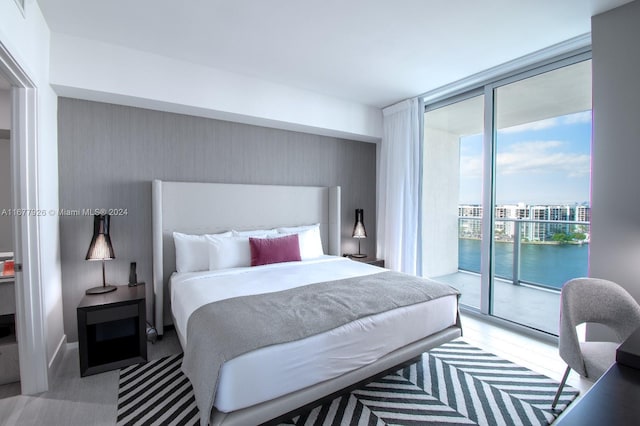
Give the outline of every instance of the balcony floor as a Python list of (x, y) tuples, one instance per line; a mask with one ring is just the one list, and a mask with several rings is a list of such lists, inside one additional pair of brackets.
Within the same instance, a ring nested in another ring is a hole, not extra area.
[[(521, 324), (556, 335), (558, 334), (558, 329), (560, 310), (560, 292), (548, 290), (522, 284), (517, 286), (507, 280), (495, 279), (494, 288), (493, 315), (497, 317)], [(467, 272), (460, 271), (455, 273), (431, 278), (436, 281), (451, 285), (462, 293), (461, 300), (462, 304), (476, 308), (480, 307), (480, 275)]]

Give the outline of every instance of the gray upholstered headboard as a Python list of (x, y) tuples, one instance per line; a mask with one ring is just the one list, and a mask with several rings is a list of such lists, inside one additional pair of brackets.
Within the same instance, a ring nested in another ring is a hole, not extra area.
[(175, 249), (172, 233), (176, 231), (191, 234), (203, 234), (223, 232), (228, 230), (269, 229), (276, 227), (302, 225), (319, 223), (324, 250), (326, 254), (340, 255), (340, 187), (318, 187), (175, 182), (154, 180), (152, 184), (153, 276), (155, 323), (158, 333), (162, 335), (164, 325), (171, 323), (168, 283), (169, 277), (175, 270)]

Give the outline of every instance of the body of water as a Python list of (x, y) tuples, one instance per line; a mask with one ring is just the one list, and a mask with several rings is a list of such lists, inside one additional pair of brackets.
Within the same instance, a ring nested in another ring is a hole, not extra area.
[[(561, 288), (566, 281), (573, 278), (587, 276), (588, 268), (588, 244), (579, 245), (567, 244), (563, 245), (533, 244), (521, 243), (521, 253), (520, 280), (556, 288)], [(480, 273), (480, 240), (464, 239), (459, 239), (459, 269)], [(495, 276), (512, 280), (513, 260), (513, 243), (495, 242)]]

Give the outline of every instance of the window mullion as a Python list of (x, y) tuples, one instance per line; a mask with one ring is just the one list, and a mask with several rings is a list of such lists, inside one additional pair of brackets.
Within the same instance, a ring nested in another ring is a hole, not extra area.
[(493, 224), (494, 180), (494, 175), (495, 119), (494, 90), (492, 86), (486, 85), (484, 89), (484, 125), (483, 148), (483, 188), (482, 205), (483, 209), (482, 220), (481, 261), (480, 311), (485, 314), (490, 314), (491, 308), (491, 291), (493, 258)]

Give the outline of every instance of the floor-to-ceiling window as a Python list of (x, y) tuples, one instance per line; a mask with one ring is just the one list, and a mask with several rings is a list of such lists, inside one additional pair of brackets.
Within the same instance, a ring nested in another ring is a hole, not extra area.
[[(481, 257), (480, 247), (482, 220), (483, 140), (484, 94), (472, 93), (447, 101), (444, 105), (431, 105), (424, 114), (424, 138), (429, 144), (428, 148), (423, 150), (422, 223), (422, 274), (430, 277), (447, 275), (449, 280), (464, 280), (479, 281)], [(480, 285), (469, 285), (461, 297), (462, 304), (480, 309)], [(458, 270), (463, 270), (468, 274), (459, 274)]]
[(551, 334), (558, 334), (559, 292), (564, 282), (571, 278), (587, 275), (590, 211), (591, 83), (591, 63), (588, 52), (485, 83), (474, 92), (426, 105), (424, 120), (422, 270), (424, 275), (451, 284), (462, 291), (461, 303), (472, 309)]

